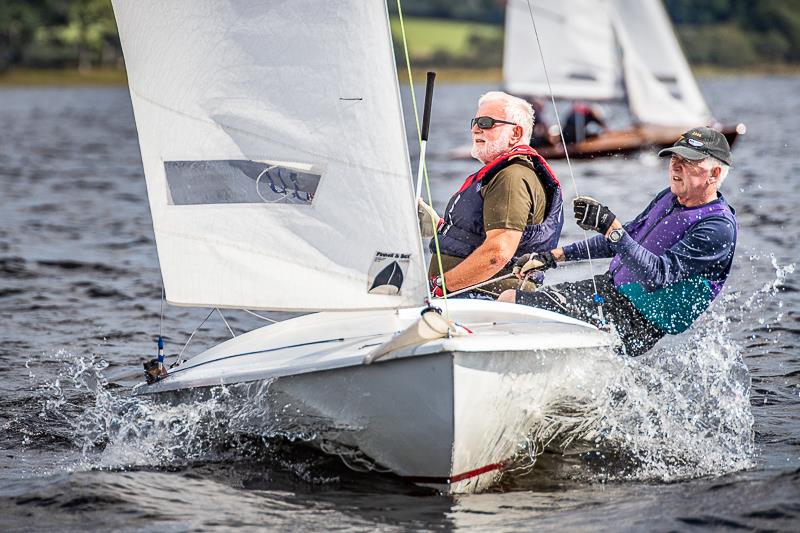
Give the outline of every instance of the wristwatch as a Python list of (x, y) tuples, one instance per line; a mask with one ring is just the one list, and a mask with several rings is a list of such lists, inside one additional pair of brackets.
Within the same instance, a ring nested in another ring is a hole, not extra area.
[(612, 243), (616, 243), (620, 241), (625, 234), (625, 230), (623, 228), (619, 228), (611, 231), (608, 236), (608, 241)]

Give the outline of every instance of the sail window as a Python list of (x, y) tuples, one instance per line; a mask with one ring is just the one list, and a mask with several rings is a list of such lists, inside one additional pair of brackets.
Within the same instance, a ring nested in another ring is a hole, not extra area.
[(164, 165), (170, 204), (175, 205), (265, 203), (310, 205), (313, 201), (321, 176), (311, 171), (309, 165), (290, 166), (284, 163), (279, 164), (246, 160), (209, 160), (207, 161), (165, 161)]

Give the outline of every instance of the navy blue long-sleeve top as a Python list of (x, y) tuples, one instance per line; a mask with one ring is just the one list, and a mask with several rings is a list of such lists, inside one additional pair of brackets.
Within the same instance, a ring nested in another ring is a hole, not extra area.
[[(654, 254), (634, 240), (628, 233), (644, 222), (654, 205), (669, 189), (660, 194), (633, 220), (622, 225), (627, 232), (619, 242), (611, 243), (602, 235), (597, 235), (589, 239), (564, 246), (565, 260), (570, 261), (588, 259), (591, 252), (591, 258), (608, 258), (618, 255), (621, 261), (639, 280), (643, 287), (650, 291), (665, 287), (696, 275), (701, 275), (708, 279), (724, 280), (730, 267), (733, 248), (736, 238), (736, 230), (728, 219), (721, 215), (713, 215), (693, 225), (680, 240), (661, 255)], [(676, 201), (675, 209), (687, 209)]]

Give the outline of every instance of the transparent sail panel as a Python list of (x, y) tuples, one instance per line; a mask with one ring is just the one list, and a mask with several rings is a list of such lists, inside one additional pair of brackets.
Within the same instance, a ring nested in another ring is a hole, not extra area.
[(223, 160), (219, 161), (168, 161), (164, 163), (165, 174), (169, 192), (168, 202), (172, 205), (198, 205), (202, 204), (261, 203), (310, 205), (313, 201), (320, 181), (321, 175), (278, 164), (239, 160)]

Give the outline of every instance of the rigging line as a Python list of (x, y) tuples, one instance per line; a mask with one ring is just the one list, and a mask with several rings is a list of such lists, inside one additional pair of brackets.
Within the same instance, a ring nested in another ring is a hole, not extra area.
[(387, 333), (377, 333), (375, 334), (361, 335), (350, 337), (341, 337), (311, 341), (289, 345), (270, 348), (234, 354), (213, 359), (201, 362), (188, 366), (175, 369), (170, 372), (171, 375), (180, 372), (191, 369), (195, 369), (201, 366), (234, 358), (265, 353), (272, 353), (280, 350), (298, 348), (336, 342), (340, 342), (350, 341), (356, 339), (362, 339), (383, 336)]
[[(533, 12), (533, 8), (531, 4), (531, 0), (527, 0), (527, 4), (542, 65), (548, 87), (553, 108), (557, 123), (559, 127), (559, 133), (564, 150), (565, 156), (576, 197), (579, 196), (577, 186), (568, 152), (558, 111), (556, 105), (554, 95), (541, 44)], [(594, 275), (594, 271), (591, 253), (587, 244), (587, 253), (590, 269), (590, 274), (592, 281), (595, 295), (599, 296), (597, 285)], [(588, 237), (587, 230), (583, 229), (584, 238), (584, 242), (588, 241)], [(599, 314), (602, 320), (602, 311), (598, 305)]]
[(163, 337), (163, 329), (164, 307), (164, 301), (165, 297), (164, 290), (163, 280), (162, 278), (161, 290), (160, 313), (159, 333), (159, 337)]
[(234, 339), (236, 336), (231, 327), (227, 321), (219, 308), (215, 308), (219, 315), (231, 334)]
[(242, 311), (243, 311), (258, 318), (271, 323), (276, 323), (280, 321), (276, 320), (260, 315), (247, 309), (242, 309)]
[(185, 344), (179, 353), (177, 359), (177, 363), (180, 363), (184, 352), (188, 346), (193, 337), (196, 333), (205, 323), (210, 317), (213, 313), (215, 309), (211, 309), (211, 310), (205, 318), (194, 330), (190, 335)]
[[(401, 4), (401, 0), (397, 0), (398, 13), (406, 65), (408, 75), (414, 115), (417, 132), (418, 143), (422, 146), (421, 130), (418, 113), (415, 95), (410, 57), (408, 50), (407, 41)], [(444, 282), (444, 273), (438, 237), (437, 227), (434, 227), (433, 235), (438, 272), (442, 279), (443, 297), (445, 316), (449, 321), (449, 310), (447, 302), (448, 292)], [(432, 196), (426, 163), (423, 160), (423, 173), (426, 189), (428, 201), (428, 205), (433, 206)], [(431, 222), (435, 226), (435, 221)], [(427, 272), (426, 274), (426, 284), (427, 282)]]
[(458, 290), (450, 293), (450, 296), (454, 296), (466, 292), (477, 289), (486, 285), (496, 282), (504, 280), (511, 277), (516, 274), (511, 273), (507, 273), (509, 274), (502, 275)]

